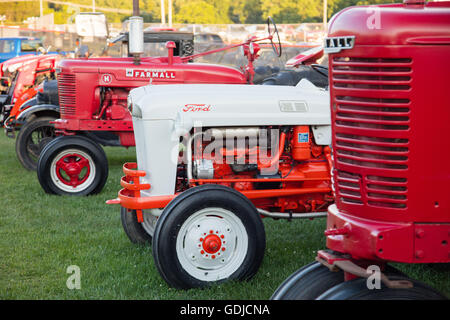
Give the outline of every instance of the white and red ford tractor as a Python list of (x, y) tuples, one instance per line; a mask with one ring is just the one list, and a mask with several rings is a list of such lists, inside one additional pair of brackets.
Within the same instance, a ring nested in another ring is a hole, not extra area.
[(132, 242), (143, 243), (152, 241), (155, 265), (168, 284), (177, 288), (194, 288), (231, 279), (241, 280), (250, 278), (256, 273), (262, 261), (265, 249), (265, 232), (261, 217), (284, 218), (311, 218), (325, 216), (327, 207), (333, 202), (330, 182), (331, 142), (329, 98), (328, 91), (317, 87), (307, 80), (303, 80), (296, 86), (200, 85), (176, 85), (160, 86), (150, 85), (132, 90), (129, 95), (128, 106), (132, 114), (136, 145), (137, 163), (126, 163), (123, 168), (125, 175), (120, 182), (123, 187), (116, 200), (108, 200), (108, 204), (120, 204), (122, 224), (126, 233)]

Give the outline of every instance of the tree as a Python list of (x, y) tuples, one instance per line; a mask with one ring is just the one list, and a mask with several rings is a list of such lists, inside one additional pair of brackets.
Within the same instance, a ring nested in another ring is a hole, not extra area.
[[(264, 23), (268, 15), (272, 16), (276, 23), (287, 23), (322, 22), (323, 0), (173, 0), (173, 20), (177, 23), (196, 23), (217, 24), (238, 23), (251, 24)], [(0, 7), (0, 15), (6, 15), (7, 23), (19, 23), (29, 17), (39, 15), (39, 1), (11, 2)], [(49, 2), (44, 2), (44, 14), (54, 13), (55, 23), (59, 24), (70, 23), (77, 12), (85, 12), (91, 9), (79, 8), (73, 6), (56, 4)], [(328, 18), (344, 8), (354, 5), (387, 3), (402, 1), (386, 0), (327, 0), (328, 8)], [(160, 0), (140, 0), (140, 10), (145, 22), (160, 22)], [(96, 0), (96, 7), (127, 9), (132, 10), (132, 0)], [(130, 16), (126, 14), (105, 12), (108, 22), (122, 22)], [(87, 5), (91, 5), (93, 0), (65, 0), (73, 3)]]
[(209, 24), (214, 24), (221, 23), (220, 17), (218, 12), (214, 6), (202, 0), (196, 0), (192, 1), (183, 1), (184, 3), (177, 7), (174, 17), (174, 23), (186, 23)]
[(261, 6), (261, 0), (237, 0), (233, 1), (229, 8), (229, 13), (228, 14), (232, 22), (236, 23), (251, 24), (255, 24), (264, 23), (263, 13)]
[(323, 4), (322, 0), (300, 0), (296, 1), (288, 0), (262, 0), (262, 7), (263, 16), (271, 16), (277, 23), (292, 23), (315, 22), (321, 21)]

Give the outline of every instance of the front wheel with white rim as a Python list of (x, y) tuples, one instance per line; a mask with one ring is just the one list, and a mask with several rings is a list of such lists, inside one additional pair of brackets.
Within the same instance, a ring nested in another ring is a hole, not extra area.
[(38, 159), (37, 170), (38, 179), (44, 191), (51, 194), (66, 195), (88, 195), (100, 192), (106, 182), (108, 174), (108, 165), (106, 156), (101, 146), (87, 138), (79, 136), (62, 136), (53, 140), (44, 147)]
[(158, 271), (169, 285), (176, 288), (185, 289), (201, 287), (230, 280), (247, 280), (256, 274), (263, 259), (265, 247), (265, 232), (263, 223), (254, 205), (244, 196), (233, 189), (218, 185), (204, 185), (187, 190), (179, 195), (166, 207), (158, 220), (153, 239), (153, 254)]

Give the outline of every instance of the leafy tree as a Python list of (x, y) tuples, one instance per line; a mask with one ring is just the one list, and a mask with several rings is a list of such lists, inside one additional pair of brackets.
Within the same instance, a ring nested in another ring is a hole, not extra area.
[(293, 23), (312, 22), (316, 22), (321, 20), (323, 10), (322, 8), (323, 4), (322, 0), (295, 1), (287, 0), (262, 0), (262, 10), (264, 16), (271, 16), (277, 23)]
[(192, 1), (184, 1), (180, 4), (178, 4), (176, 12), (173, 19), (174, 23), (186, 23), (209, 24), (213, 24), (220, 23), (220, 17), (218, 12), (216, 8), (212, 5), (202, 0), (196, 0)]
[(38, 16), (40, 11), (39, 6), (39, 2), (13, 2), (9, 3), (3, 3), (0, 9), (0, 15), (6, 15), (6, 22), (17, 22), (21, 23), (29, 17)]
[(235, 23), (251, 24), (255, 24), (264, 23), (263, 13), (261, 5), (261, 0), (236, 0), (230, 5), (229, 10), (229, 16), (231, 20)]
[[(322, 21), (323, 7), (323, 0), (173, 0), (173, 23), (205, 23), (209, 24), (242, 23), (248, 24), (263, 23), (268, 16), (272, 16), (276, 23), (291, 23), (318, 22)], [(6, 15), (7, 23), (20, 23), (27, 18), (33, 16), (39, 16), (39, 0), (25, 2), (10, 2), (0, 7), (0, 15)], [(91, 10), (67, 5), (56, 4), (49, 2), (44, 2), (44, 14), (54, 13), (55, 23), (60, 24), (70, 23), (77, 12), (85, 12)], [(354, 5), (400, 2), (402, 0), (327, 0), (328, 8), (328, 18), (344, 8)], [(160, 0), (140, 0), (140, 12), (145, 22), (160, 22)], [(132, 10), (132, 0), (96, 0), (96, 7), (102, 7)], [(104, 12), (109, 22), (121, 22), (128, 18), (131, 14)], [(92, 5), (92, 0), (61, 0), (84, 5)]]

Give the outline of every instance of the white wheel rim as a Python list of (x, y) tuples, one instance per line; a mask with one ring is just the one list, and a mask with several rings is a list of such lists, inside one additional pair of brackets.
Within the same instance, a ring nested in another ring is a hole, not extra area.
[(161, 211), (163, 211), (160, 209), (151, 209), (147, 210), (143, 210), (143, 220), (142, 224), (141, 224), (143, 228), (149, 235), (153, 237), (157, 221)]
[[(176, 243), (176, 254), (181, 265), (186, 272), (193, 277), (202, 281), (208, 282), (221, 280), (230, 277), (242, 264), (247, 254), (248, 248), (248, 236), (244, 225), (240, 219), (230, 211), (222, 208), (213, 207), (200, 210), (191, 215), (182, 225), (177, 236)], [(210, 252), (205, 251), (206, 247)], [(216, 240), (220, 238), (220, 243)], [(212, 246), (211, 243), (218, 244)], [(208, 239), (216, 242), (208, 241)]]
[[(70, 193), (75, 193), (80, 192), (88, 188), (92, 183), (95, 178), (96, 173), (96, 169), (95, 164), (91, 157), (86, 152), (76, 149), (68, 149), (59, 153), (53, 160), (50, 167), (50, 177), (55, 186), (61, 190)], [(79, 155), (83, 157), (88, 161), (90, 170), (89, 175), (86, 180), (82, 183), (76, 186), (71, 186), (61, 181), (57, 174), (57, 162), (64, 157), (71, 154), (75, 154)]]

